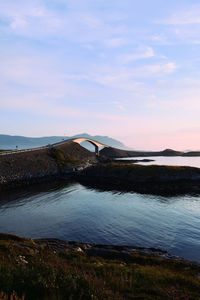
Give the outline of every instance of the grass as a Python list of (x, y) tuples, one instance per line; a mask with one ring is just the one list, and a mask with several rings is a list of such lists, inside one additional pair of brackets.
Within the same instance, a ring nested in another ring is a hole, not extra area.
[(147, 165), (147, 166), (132, 164), (120, 164), (116, 162), (113, 163), (107, 164), (101, 164), (100, 167), (103, 168), (109, 172), (113, 171), (117, 174), (124, 173), (137, 176), (137, 178), (143, 178), (151, 176), (152, 177), (158, 178), (162, 176), (166, 177), (167, 176), (174, 178), (182, 176), (186, 176), (195, 174), (200, 175), (200, 169), (186, 166), (182, 166), (154, 165)]
[(199, 194), (200, 190), (200, 168), (197, 168), (185, 166), (170, 166), (150, 165), (146, 166), (127, 163), (110, 162), (112, 163), (100, 163), (84, 170), (79, 177), (79, 180), (90, 187), (96, 187), (100, 189), (127, 191), (131, 191), (148, 194), (171, 195), (190, 194), (192, 193)]
[(60, 168), (64, 167), (77, 165), (80, 164), (80, 160), (78, 158), (71, 156), (66, 155), (61, 149), (52, 148), (50, 154)]
[(196, 168), (185, 166), (180, 166), (158, 165), (146, 165), (148, 166), (129, 164), (123, 164), (113, 163), (110, 165), (114, 168), (121, 170), (127, 170), (132, 171), (136, 170), (141, 172), (141, 174), (148, 172), (148, 173), (153, 174), (159, 171), (160, 172), (168, 172), (172, 173), (183, 172), (188, 171), (194, 169), (196, 170)]
[(110, 259), (105, 259), (98, 257), (88, 257), (86, 253), (67, 249), (66, 251), (52, 250), (47, 241), (39, 245), (32, 240), (16, 238), (8, 235), (4, 236), (0, 235), (0, 299), (4, 300), (9, 299), (15, 300), (26, 299), (47, 299), (51, 300), (58, 299), (68, 299), (72, 300), (91, 299), (96, 299), (100, 300), (107, 299), (126, 299), (177, 300), (200, 299), (200, 279), (197, 277), (200, 272), (200, 268), (190, 263), (183, 263), (179, 261), (166, 260), (156, 256), (139, 253), (136, 253), (131, 256), (130, 261), (126, 261)]

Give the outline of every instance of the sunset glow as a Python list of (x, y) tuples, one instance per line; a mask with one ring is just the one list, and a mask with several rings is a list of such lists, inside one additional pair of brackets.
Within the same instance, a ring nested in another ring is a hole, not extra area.
[(200, 150), (200, 0), (171, 0), (167, 1), (159, 0), (124, 1), (118, 0), (101, 1), (93, 0), (16, 0), (0, 0), (0, 31), (1, 41), (0, 70), (0, 134), (32, 136), (72, 135), (85, 132), (94, 135), (106, 135), (118, 139), (126, 145), (135, 149), (158, 150), (169, 148), (180, 150)]

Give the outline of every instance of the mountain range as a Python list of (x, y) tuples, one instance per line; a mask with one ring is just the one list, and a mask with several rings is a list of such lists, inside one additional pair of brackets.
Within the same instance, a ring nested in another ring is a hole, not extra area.
[[(119, 141), (110, 137), (97, 135), (93, 136), (86, 133), (82, 133), (84, 134), (79, 134), (72, 136), (60, 136), (38, 137), (34, 137), (14, 136), (10, 135), (0, 134), (0, 149), (6, 149), (4, 150), (10, 149), (10, 150), (18, 148), (19, 149), (26, 149), (43, 146), (61, 141), (64, 139), (73, 138), (84, 137), (92, 139), (100, 142), (115, 148), (124, 149), (128, 150), (129, 148)], [(89, 143), (84, 141), (81, 145), (91, 151), (94, 151), (94, 147)]]

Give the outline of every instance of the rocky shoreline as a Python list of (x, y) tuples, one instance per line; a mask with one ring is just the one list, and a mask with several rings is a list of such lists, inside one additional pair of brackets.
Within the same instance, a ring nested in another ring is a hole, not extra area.
[(200, 194), (200, 168), (186, 167), (180, 167), (164, 166), (152, 165), (148, 166), (111, 163), (99, 164), (85, 169), (75, 176), (80, 182), (90, 187), (106, 190), (131, 191), (140, 193), (149, 194), (169, 195), (190, 194)]
[(114, 162), (125, 164), (139, 163), (143, 162), (141, 163), (146, 162), (144, 163), (149, 162), (153, 162), (156, 160), (150, 159), (116, 159), (111, 161)]
[(125, 158), (132, 157), (150, 157), (163, 156), (167, 157), (171, 156), (177, 157), (175, 156), (190, 157), (200, 157), (200, 151), (187, 151), (189, 152), (178, 151), (171, 149), (166, 149), (162, 151), (143, 151), (129, 150), (125, 150), (109, 147), (110, 148), (105, 148), (100, 151), (100, 154), (108, 158)]
[[(132, 191), (142, 193), (172, 195), (190, 193), (200, 194), (200, 168), (150, 165), (139, 165), (138, 162), (151, 161), (147, 159), (115, 160), (112, 158), (101, 156), (97, 159), (94, 154), (75, 143), (71, 143), (57, 147), (24, 153), (20, 153), (0, 156), (0, 191), (9, 190), (13, 188), (26, 186), (43, 182), (47, 183), (56, 181), (67, 182), (72, 179), (92, 187), (96, 187), (102, 189), (126, 191)], [(104, 151), (114, 151), (111, 147)], [(170, 150), (166, 151), (169, 155)]]
[(185, 194), (200, 194), (200, 168), (184, 167), (175, 167), (151, 165), (150, 166), (136, 165), (129, 163), (116, 162), (114, 163), (83, 164), (76, 166), (59, 169), (51, 174), (40, 173), (33, 176), (28, 174), (19, 178), (15, 178), (3, 181), (0, 180), (0, 190), (1, 192), (26, 186), (42, 184), (61, 183), (65, 184), (71, 181), (76, 181), (91, 188), (96, 188), (102, 190), (127, 192), (136, 192), (144, 194), (169, 195), (169, 196)]
[(86, 254), (88, 257), (93, 256), (101, 257), (105, 259), (118, 259), (123, 261), (127, 261), (131, 260), (132, 255), (137, 254), (143, 254), (148, 256), (154, 256), (164, 260), (171, 260), (184, 263), (192, 263), (198, 267), (200, 267), (200, 263), (196, 262), (192, 262), (185, 259), (181, 257), (169, 254), (168, 252), (160, 249), (154, 248), (141, 247), (133, 246), (114, 245), (96, 244), (86, 243), (71, 241), (66, 241), (58, 239), (52, 238), (43, 238), (39, 239), (33, 239), (37, 246), (41, 247), (47, 244), (52, 251), (57, 252), (66, 253), (66, 251), (74, 251)]
[(63, 173), (66, 176), (70, 175), (77, 171), (89, 166), (97, 161), (94, 154), (82, 147), (76, 143), (71, 142), (65, 145), (59, 146), (54, 148), (44, 149), (22, 153), (15, 153), (7, 155), (0, 155), (0, 191), (11, 189), (13, 188), (26, 186), (43, 182), (53, 182), (56, 180), (62, 180)]
[(122, 246), (102, 245), (74, 242), (69, 242), (51, 238), (35, 239), (30, 239), (8, 234), (0, 234), (0, 298), (5, 299), (32, 299), (37, 300), (46, 299), (53, 300), (58, 299), (63, 300), (67, 299), (110, 300), (137, 299), (161, 300), (182, 299), (191, 299), (198, 300), (200, 293), (200, 265), (180, 258), (172, 256), (166, 252), (156, 249), (141, 248), (133, 246)]

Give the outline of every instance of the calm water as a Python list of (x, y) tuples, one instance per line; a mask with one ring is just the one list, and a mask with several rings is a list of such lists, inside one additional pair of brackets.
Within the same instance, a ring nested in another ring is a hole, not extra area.
[(38, 191), (24, 190), (20, 192), (16, 192), (1, 194), (0, 199), (0, 232), (7, 232), (29, 237), (55, 237), (61, 239), (110, 244), (133, 245), (161, 248), (166, 250), (173, 254), (181, 256), (191, 260), (200, 261), (200, 196), (160, 197), (162, 196), (143, 195), (136, 193), (122, 193), (94, 190), (88, 188), (78, 183), (71, 183), (65, 186), (57, 186), (53, 188), (42, 188)]
[(138, 164), (147, 165), (155, 164), (158, 165), (166, 165), (183, 166), (187, 166), (196, 167), (200, 168), (200, 157), (167, 157), (159, 156), (157, 157), (154, 156), (150, 157), (136, 157), (124, 158), (124, 160), (139, 159), (151, 159), (155, 161), (151, 162), (142, 162)]

